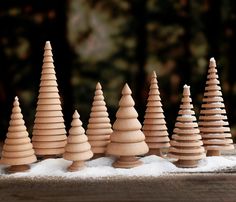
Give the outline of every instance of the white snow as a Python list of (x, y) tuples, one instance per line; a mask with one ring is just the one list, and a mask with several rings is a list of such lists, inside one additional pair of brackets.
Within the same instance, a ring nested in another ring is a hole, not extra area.
[(0, 175), (7, 177), (30, 177), (45, 176), (73, 178), (75, 177), (82, 178), (95, 178), (117, 176), (158, 176), (171, 174), (175, 173), (196, 172), (209, 172), (216, 171), (221, 169), (230, 168), (236, 166), (236, 156), (231, 156), (207, 157), (199, 162), (199, 166), (196, 168), (179, 168), (177, 167), (167, 159), (152, 155), (153, 156), (149, 156), (141, 158), (143, 165), (130, 169), (116, 169), (111, 166), (115, 158), (108, 157), (104, 157), (86, 162), (86, 168), (80, 171), (74, 172), (67, 172), (67, 168), (72, 162), (62, 159), (49, 159), (38, 162), (31, 165), (31, 168), (28, 172), (11, 174), (6, 175), (4, 172), (4, 168), (7, 166), (0, 165)]

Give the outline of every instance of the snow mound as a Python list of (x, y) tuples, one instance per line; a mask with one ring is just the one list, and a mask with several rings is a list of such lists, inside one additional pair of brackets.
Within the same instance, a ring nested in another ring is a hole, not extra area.
[(153, 155), (141, 158), (143, 165), (130, 169), (121, 169), (112, 167), (112, 163), (114, 162), (114, 158), (110, 157), (104, 157), (93, 160), (86, 162), (86, 168), (80, 171), (74, 172), (67, 172), (67, 168), (72, 162), (65, 160), (61, 158), (57, 159), (49, 159), (41, 161), (31, 165), (31, 169), (27, 172), (23, 173), (17, 173), (9, 175), (4, 174), (4, 168), (7, 166), (0, 165), (0, 173), (2, 176), (17, 177), (31, 177), (44, 176), (61, 177), (72, 178), (76, 177), (81, 178), (96, 178), (101, 177), (124, 176), (159, 176), (174, 173), (197, 172), (211, 172), (219, 170), (228, 168), (232, 168), (236, 166), (236, 156), (230, 156), (222, 157), (224, 156), (214, 157), (207, 157), (199, 162), (199, 167), (195, 168), (179, 168), (177, 167), (167, 159), (162, 158), (157, 156)]

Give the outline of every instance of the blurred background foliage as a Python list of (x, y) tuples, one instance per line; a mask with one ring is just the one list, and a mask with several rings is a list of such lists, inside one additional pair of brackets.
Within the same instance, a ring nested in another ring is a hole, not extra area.
[(111, 120), (114, 121), (121, 90), (126, 81), (132, 89), (140, 121), (142, 122), (148, 93), (150, 74), (154, 69), (157, 73), (163, 106), (168, 128), (171, 135), (177, 113), (182, 92), (182, 87), (185, 83), (191, 85), (191, 89), (193, 101), (197, 115), (200, 107), (205, 85), (209, 58), (214, 56), (217, 61), (219, 74), (224, 98), (232, 133), (236, 134), (236, 109), (234, 105), (236, 98), (236, 80), (234, 75), (236, 38), (236, 1), (230, 0), (95, 0), (51, 0), (31, 1), (1, 0), (0, 6), (0, 136), (3, 140), (6, 134), (13, 101), (15, 95), (19, 96), (26, 124), (31, 134), (33, 124), (38, 93), (43, 54), (43, 48), (46, 40), (50, 40), (52, 45), (60, 93), (62, 100), (64, 114), (67, 128), (70, 126), (71, 116), (75, 108), (79, 110), (85, 129), (88, 121), (96, 83), (100, 81), (103, 87), (105, 97)]

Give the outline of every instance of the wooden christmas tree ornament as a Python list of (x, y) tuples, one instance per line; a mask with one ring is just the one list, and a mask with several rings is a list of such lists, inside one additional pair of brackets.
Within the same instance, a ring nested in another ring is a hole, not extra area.
[(109, 116), (107, 111), (106, 104), (104, 100), (103, 92), (100, 83), (97, 83), (93, 102), (89, 120), (89, 123), (87, 127), (86, 133), (88, 137), (89, 142), (92, 148), (92, 150), (94, 154), (94, 158), (97, 157), (104, 156), (108, 143), (109, 145), (110, 139), (110, 135), (112, 132)]
[(83, 169), (84, 165), (84, 161), (88, 160), (89, 159), (93, 156), (93, 154), (91, 150), (91, 145), (89, 144), (87, 136), (85, 135), (85, 131), (83, 127), (82, 128), (82, 123), (80, 119), (80, 117), (77, 111), (75, 111), (69, 132), (69, 134), (65, 148), (65, 153), (63, 154), (63, 158), (67, 160), (73, 161), (73, 163), (68, 167), (68, 171), (72, 171), (70, 172), (77, 171)]
[(19, 104), (18, 98), (16, 96), (15, 98), (10, 121), (6, 140), (5, 140), (2, 152), (1, 161), (2, 164), (10, 165), (11, 166), (7, 168), (7, 172), (11, 173), (18, 172), (22, 172), (26, 171), (30, 168), (29, 165), (30, 164), (37, 161), (31, 142), (30, 137), (29, 139), (28, 134), (23, 117)]
[(116, 114), (116, 120), (113, 125), (113, 132), (111, 135), (111, 141), (107, 148), (107, 153), (118, 157), (118, 159), (113, 163), (113, 167), (120, 168), (130, 168), (138, 166), (142, 164), (142, 162), (138, 160), (137, 155), (142, 155), (148, 153), (148, 147), (145, 141), (145, 136), (141, 130), (141, 125), (137, 118), (138, 114), (134, 107), (135, 103), (131, 95), (132, 93), (128, 85), (126, 83), (122, 91), (122, 96), (119, 102), (119, 108)]
[(43, 158), (60, 156), (64, 153), (64, 149), (66, 142), (66, 133), (62, 111), (60, 97), (58, 92), (56, 75), (52, 56), (52, 49), (49, 41), (47, 41), (45, 45), (44, 52), (44, 56), (42, 69), (40, 86), (38, 99), (35, 118), (33, 130), (33, 134), (32, 141), (35, 152), (37, 156), (41, 156)]
[(199, 160), (205, 157), (204, 149), (202, 146), (203, 144), (201, 140), (200, 132), (198, 128), (198, 125), (196, 121), (195, 113), (193, 110), (193, 105), (191, 104), (190, 91), (190, 87), (186, 85), (184, 87), (182, 101), (176, 122), (175, 124), (174, 133), (170, 142), (171, 146), (169, 150), (168, 156), (179, 160), (175, 163), (179, 167), (187, 167), (185, 168), (197, 167)]
[(160, 95), (157, 79), (157, 77), (155, 71), (153, 71), (151, 79), (151, 83), (149, 93), (148, 101), (145, 116), (144, 124), (142, 129), (144, 134), (145, 134), (146, 139), (145, 140), (149, 148), (149, 155), (153, 155), (151, 154), (162, 156), (162, 152), (161, 149), (165, 148), (169, 148), (170, 144), (169, 142), (170, 142), (168, 135), (165, 119), (163, 112)]
[(232, 138), (232, 135), (231, 135), (224, 104), (224, 101), (222, 97), (221, 89), (216, 67), (216, 62), (214, 58), (211, 58), (210, 61), (207, 79), (206, 84), (205, 91), (201, 108), (200, 112), (199, 123), (199, 127), (205, 149), (207, 152), (207, 156), (220, 156), (220, 151), (225, 150), (230, 150), (234, 149)]

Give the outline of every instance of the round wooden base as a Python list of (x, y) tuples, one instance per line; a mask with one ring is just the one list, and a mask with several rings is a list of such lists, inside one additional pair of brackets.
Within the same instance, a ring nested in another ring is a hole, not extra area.
[(113, 167), (118, 168), (131, 168), (136, 167), (143, 164), (142, 163), (140, 160), (139, 161), (137, 157), (133, 156), (122, 156), (118, 158), (112, 165)]
[(207, 150), (207, 156), (220, 156), (220, 151), (218, 150)]
[(175, 164), (177, 167), (186, 168), (193, 168), (198, 166), (198, 160), (177, 160), (179, 161), (175, 162)]
[(100, 158), (106, 156), (104, 154), (100, 153), (95, 153), (92, 158), (93, 159), (95, 159)]
[(9, 173), (24, 172), (28, 171), (30, 168), (30, 166), (28, 165), (13, 165), (11, 166), (6, 168), (6, 172)]
[(53, 158), (53, 159), (57, 158), (61, 158), (63, 156), (61, 155), (37, 155), (37, 159), (39, 160), (43, 160)]
[(84, 161), (75, 161), (66, 169), (71, 172), (75, 172), (81, 170), (85, 167), (85, 165)]
[(157, 148), (158, 149), (154, 149), (150, 148), (148, 154), (147, 152), (146, 156), (149, 155), (156, 155), (162, 157), (163, 155), (161, 149)]

